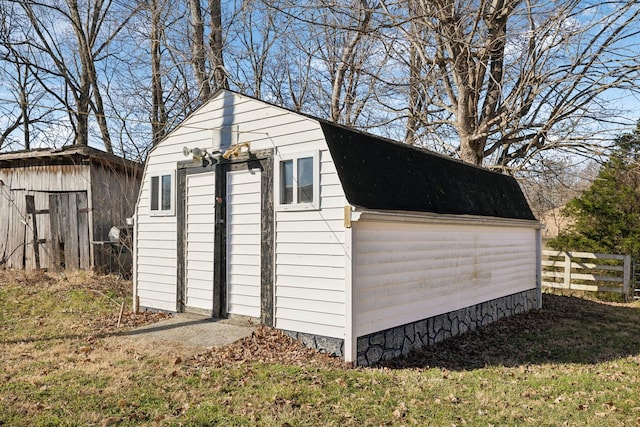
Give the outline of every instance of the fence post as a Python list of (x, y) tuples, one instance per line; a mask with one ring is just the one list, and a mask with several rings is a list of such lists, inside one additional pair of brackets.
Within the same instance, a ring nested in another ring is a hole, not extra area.
[(625, 255), (624, 258), (623, 286), (623, 296), (626, 303), (631, 295), (631, 279), (632, 273), (631, 268), (632, 264), (631, 255)]
[(564, 268), (564, 284), (566, 288), (567, 289), (571, 290), (571, 264), (572, 260), (570, 252), (564, 252), (565, 259)]
[(541, 228), (536, 228), (536, 261), (537, 265), (536, 272), (536, 304), (536, 308), (541, 310), (542, 306), (542, 283), (543, 279), (542, 274), (542, 253), (543, 249), (542, 242), (542, 235)]

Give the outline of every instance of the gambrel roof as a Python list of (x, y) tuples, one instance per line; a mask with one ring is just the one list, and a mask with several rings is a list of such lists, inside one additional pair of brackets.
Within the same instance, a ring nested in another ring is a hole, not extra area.
[(515, 178), (443, 156), (427, 150), (366, 134), (321, 120), (321, 126), (348, 201), (352, 205), (368, 209), (381, 210), (423, 212), (441, 214), (470, 215), (529, 220), (536, 220)]

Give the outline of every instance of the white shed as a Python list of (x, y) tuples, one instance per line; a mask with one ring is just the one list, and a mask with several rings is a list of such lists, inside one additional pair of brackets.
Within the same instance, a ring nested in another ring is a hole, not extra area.
[(222, 89), (156, 146), (148, 156), (135, 214), (134, 294), (136, 309), (195, 312), (217, 317), (245, 317), (288, 332), (305, 343), (362, 365), (371, 365), (541, 305), (539, 263), (540, 229), (515, 179), (416, 148), (355, 131)]

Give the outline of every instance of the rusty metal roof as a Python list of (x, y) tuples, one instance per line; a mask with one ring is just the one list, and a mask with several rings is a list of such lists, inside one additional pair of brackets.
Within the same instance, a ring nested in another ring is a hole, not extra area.
[(89, 163), (94, 162), (122, 169), (142, 171), (143, 164), (136, 162), (87, 146), (82, 146), (74, 145), (60, 148), (53, 148), (26, 150), (4, 153), (0, 153), (0, 168), (7, 168), (26, 167), (38, 165), (52, 165), (75, 164)]

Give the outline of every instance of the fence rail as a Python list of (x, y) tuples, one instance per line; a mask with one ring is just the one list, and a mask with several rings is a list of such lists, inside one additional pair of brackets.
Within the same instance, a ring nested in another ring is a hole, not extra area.
[(595, 292), (607, 292), (621, 294), (626, 301), (630, 298), (633, 292), (632, 281), (632, 259), (630, 255), (603, 254), (580, 252), (570, 252), (542, 250), (542, 287)]

